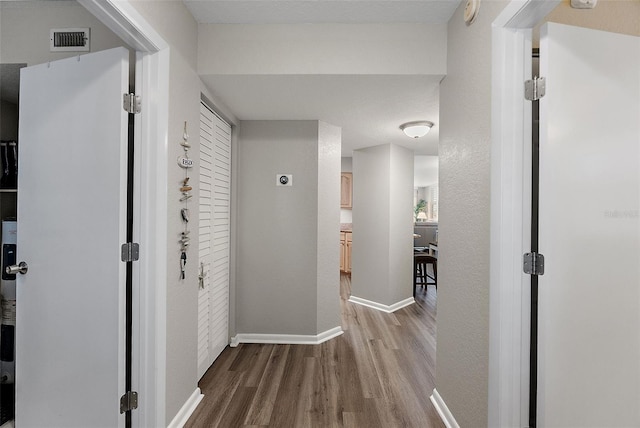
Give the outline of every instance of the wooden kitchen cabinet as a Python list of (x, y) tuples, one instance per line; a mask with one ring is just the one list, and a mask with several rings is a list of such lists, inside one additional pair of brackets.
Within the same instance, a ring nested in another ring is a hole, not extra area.
[(352, 236), (352, 232), (346, 231), (348, 232), (340, 232), (340, 269), (342, 272), (349, 273), (351, 272), (351, 256)]
[(346, 245), (346, 241), (345, 232), (341, 232), (340, 235), (340, 271), (343, 272), (345, 271), (345, 261)]
[(341, 172), (341, 208), (345, 208), (352, 209), (352, 172)]

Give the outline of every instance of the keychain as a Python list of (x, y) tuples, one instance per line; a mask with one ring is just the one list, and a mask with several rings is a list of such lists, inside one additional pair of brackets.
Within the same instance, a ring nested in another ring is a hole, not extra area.
[(185, 279), (185, 272), (187, 256), (186, 257), (186, 253), (184, 250), (181, 252), (180, 261), (181, 275), (181, 279)]
[(194, 189), (188, 184), (190, 179), (188, 171), (193, 165), (193, 161), (188, 156), (188, 151), (191, 146), (188, 141), (187, 123), (185, 120), (183, 135), (183, 139), (180, 143), (184, 150), (184, 156), (178, 157), (178, 165), (185, 170), (185, 175), (179, 190), (181, 194), (180, 202), (184, 203), (184, 207), (180, 211), (181, 218), (184, 226), (180, 239), (181, 248), (180, 261), (180, 278), (184, 280), (186, 276), (186, 268), (187, 254), (186, 254), (189, 244), (189, 236), (188, 224), (190, 219), (190, 215), (188, 205), (189, 200), (192, 196), (190, 192)]

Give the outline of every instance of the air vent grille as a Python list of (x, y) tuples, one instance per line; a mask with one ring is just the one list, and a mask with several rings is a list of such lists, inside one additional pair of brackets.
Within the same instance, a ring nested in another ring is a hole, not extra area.
[(54, 52), (57, 51), (78, 51), (78, 52), (90, 50), (90, 32), (89, 28), (67, 28), (65, 29), (52, 29), (50, 32), (50, 51)]

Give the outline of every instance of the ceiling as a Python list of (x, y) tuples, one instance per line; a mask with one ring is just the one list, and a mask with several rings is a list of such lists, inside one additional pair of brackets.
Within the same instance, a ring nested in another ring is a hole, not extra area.
[(199, 23), (238, 23), (251, 24), (258, 23), (262, 24), (269, 23), (388, 23), (392, 22), (431, 23), (447, 23), (461, 0), (380, 0), (376, 1), (364, 0), (184, 0), (184, 2)]
[[(429, 75), (319, 75), (214, 75), (202, 76), (204, 82), (217, 98), (229, 107), (240, 120), (321, 120), (342, 128), (342, 156), (351, 156), (354, 149), (392, 143), (409, 148), (419, 155), (438, 155), (439, 89), (440, 77)], [(182, 0), (199, 23), (232, 24), (270, 23), (275, 24), (320, 23), (424, 23), (447, 24), (461, 0), (389, 0), (379, 1), (357, 0), (252, 0)], [(419, 139), (412, 139), (404, 135), (399, 127), (403, 122), (426, 120), (436, 123), (430, 133)]]
[[(390, 143), (399, 144), (422, 154), (436, 155), (438, 140), (438, 106), (439, 78), (431, 76), (366, 75), (217, 75), (201, 77), (205, 83), (241, 120), (320, 120), (342, 128), (343, 156), (351, 156), (351, 152), (356, 149)], [(436, 124), (425, 138), (412, 139), (403, 134), (399, 127), (405, 121), (428, 119)]]

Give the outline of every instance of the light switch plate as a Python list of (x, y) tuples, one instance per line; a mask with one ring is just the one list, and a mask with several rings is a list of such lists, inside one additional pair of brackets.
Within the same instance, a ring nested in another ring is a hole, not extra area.
[(597, 0), (571, 0), (571, 6), (572, 8), (583, 9), (594, 9), (597, 3)]
[(293, 178), (292, 174), (277, 174), (276, 177), (276, 186), (292, 186), (293, 184)]

